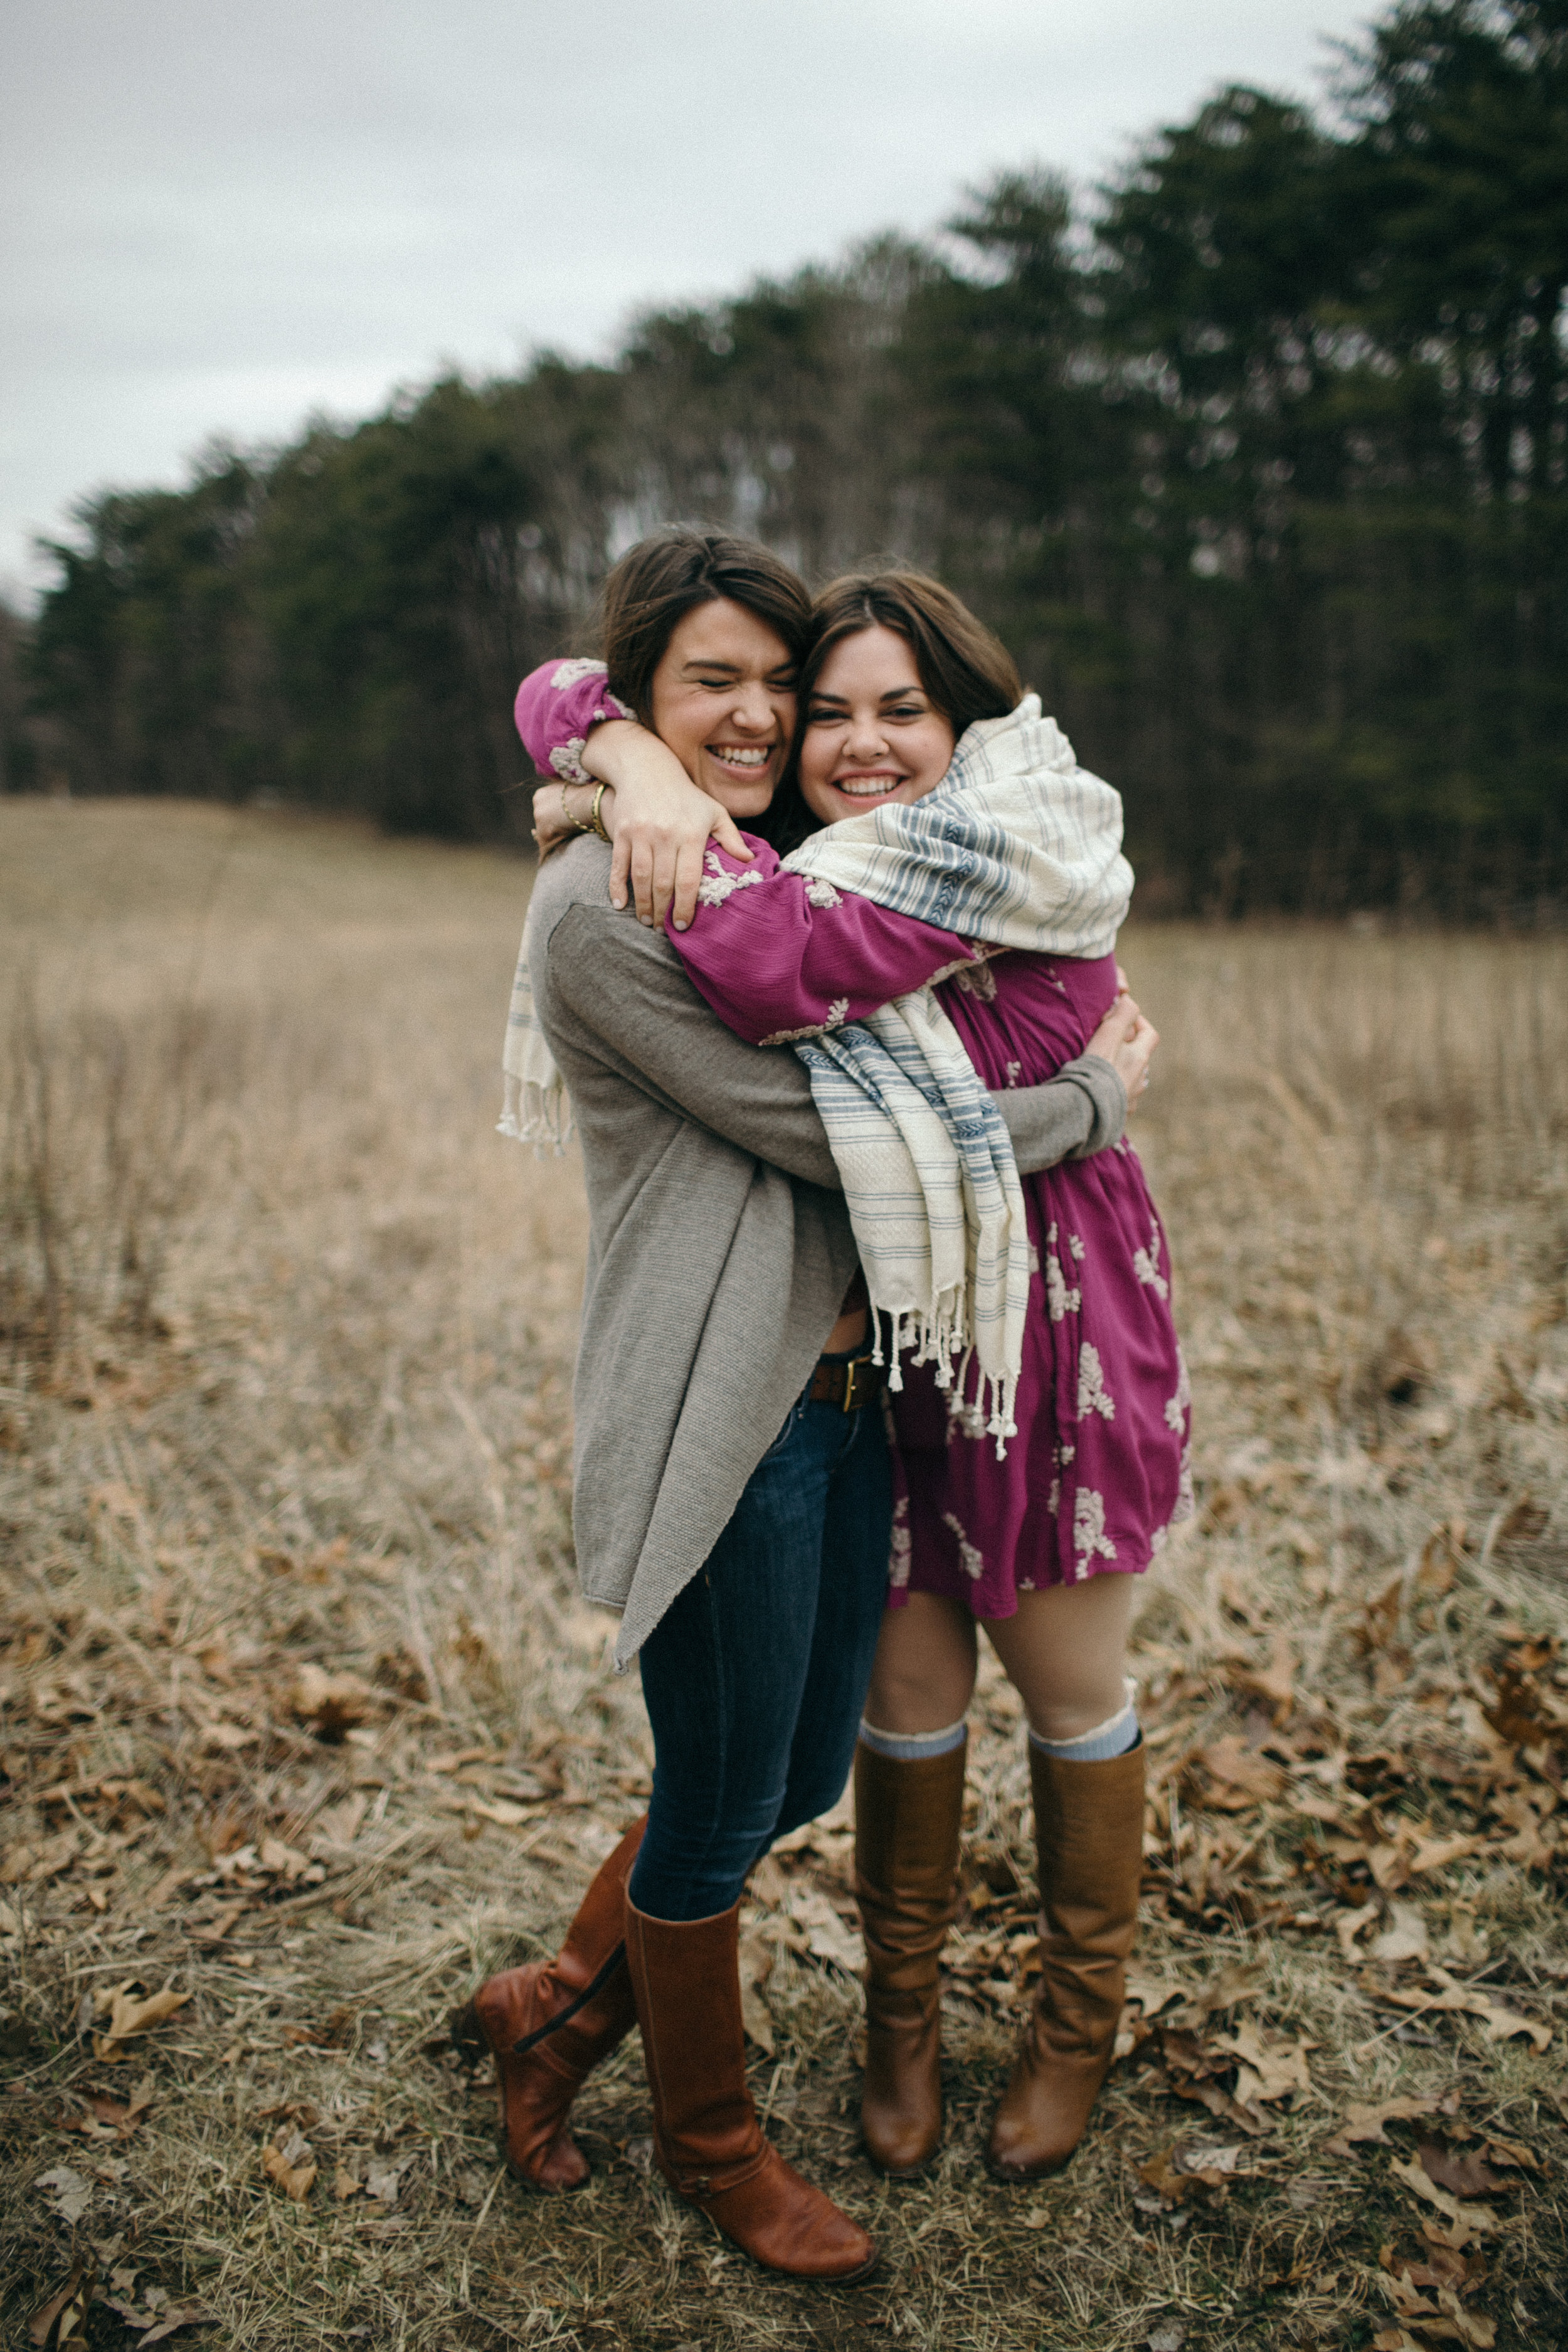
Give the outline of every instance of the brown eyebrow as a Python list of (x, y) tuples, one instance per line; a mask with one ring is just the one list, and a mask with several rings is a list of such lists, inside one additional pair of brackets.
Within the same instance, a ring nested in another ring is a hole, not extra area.
[[(742, 666), (718, 659), (692, 657), (683, 664), (682, 676), (687, 677), (700, 673), (721, 675), (727, 678), (740, 678), (745, 675)], [(792, 686), (795, 682), (795, 672), (786, 665), (763, 674), (766, 682), (786, 679)]]
[[(887, 691), (879, 699), (879, 707), (914, 696), (930, 702), (930, 698), (923, 688), (916, 684)], [(847, 698), (826, 694), (815, 689), (811, 698), (814, 703), (824, 703), (839, 709), (847, 708)]]

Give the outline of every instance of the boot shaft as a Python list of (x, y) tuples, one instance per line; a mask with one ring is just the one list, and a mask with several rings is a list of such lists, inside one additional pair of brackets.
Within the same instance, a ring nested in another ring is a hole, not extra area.
[(854, 1771), (856, 1822), (856, 1889), (863, 1922), (869, 1977), (893, 1990), (934, 1983), (942, 1945), (956, 1914), (958, 1862), (966, 1766), (966, 1744), (934, 1758), (891, 1759), (861, 1744), (857, 1747)]
[(764, 2149), (746, 2078), (744, 2036), (738, 1969), (738, 1906), (704, 1920), (665, 1922), (638, 1912), (627, 1898), (625, 1907), (626, 1954), (655, 2109), (656, 2137), (661, 2162), (674, 2184), (689, 2195), (756, 2160)]

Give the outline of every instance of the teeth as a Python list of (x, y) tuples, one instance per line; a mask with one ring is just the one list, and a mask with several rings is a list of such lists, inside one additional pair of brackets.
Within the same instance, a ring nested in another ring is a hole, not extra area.
[(710, 747), (713, 756), (728, 764), (759, 768), (766, 764), (772, 754), (772, 748)]

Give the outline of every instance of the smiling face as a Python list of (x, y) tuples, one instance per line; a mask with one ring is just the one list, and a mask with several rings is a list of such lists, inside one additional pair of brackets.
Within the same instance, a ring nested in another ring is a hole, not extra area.
[(954, 730), (947, 719), (934, 708), (921, 681), (913, 649), (904, 635), (875, 625), (842, 639), (828, 655), (816, 681), (804, 719), (799, 762), (801, 793), (815, 815), (828, 824), (895, 802), (910, 804), (933, 790), (946, 772), (955, 747)]
[(767, 810), (783, 772), (795, 718), (795, 663), (780, 636), (743, 605), (721, 598), (694, 607), (679, 621), (653, 675), (650, 709), (655, 730), (699, 785), (742, 822)]

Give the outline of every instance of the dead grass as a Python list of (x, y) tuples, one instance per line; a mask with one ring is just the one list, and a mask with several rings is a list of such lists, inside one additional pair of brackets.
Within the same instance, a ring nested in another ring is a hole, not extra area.
[[(1070, 2170), (1024, 2191), (990, 2184), (975, 2148), (1010, 2038), (1030, 1901), (1025, 1774), (1013, 1695), (990, 1675), (979, 1703), (965, 1915), (951, 1957), (949, 2144), (928, 2183), (883, 2184), (858, 2157), (847, 1824), (830, 1821), (757, 1873), (748, 1939), (760, 2098), (780, 2145), (878, 2231), (883, 2269), (858, 2294), (816, 2294), (759, 2274), (649, 2177), (647, 2099), (634, 2041), (581, 2103), (595, 2182), (571, 2201), (528, 2200), (497, 2166), (489, 2093), (442, 2045), (445, 2015), (484, 1969), (549, 1946), (646, 1781), (647, 1743), (635, 1685), (606, 1671), (604, 1623), (574, 1601), (566, 1514), (567, 1393), (583, 1232), (577, 1177), (493, 1139), (494, 1060), (527, 869), (276, 814), (0, 802), (0, 983), (9, 994), (0, 1306), (1, 1663), (1, 2300), (11, 2335), (81, 2264), (98, 2291), (75, 2341), (278, 2347), (917, 2347), (936, 2350), (1555, 2343), (1565, 2300), (1562, 1780), (1568, 1686), (1557, 1653), (1568, 1508), (1568, 954), (1553, 944), (1168, 929), (1133, 935), (1128, 959), (1167, 1040), (1141, 1140), (1171, 1223), (1196, 1394), (1201, 1519), (1151, 1582), (1138, 1635), (1153, 1777), (1144, 1934), (1121, 2064)], [(136, 2002), (165, 1989), (187, 1999), (139, 2032)], [(1346, 2117), (1403, 2098), (1404, 2119)]]

